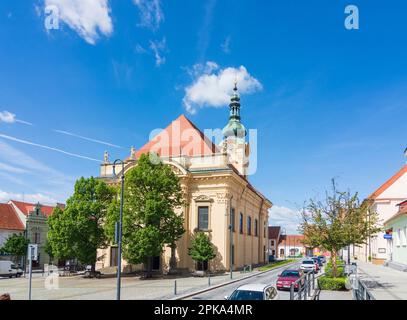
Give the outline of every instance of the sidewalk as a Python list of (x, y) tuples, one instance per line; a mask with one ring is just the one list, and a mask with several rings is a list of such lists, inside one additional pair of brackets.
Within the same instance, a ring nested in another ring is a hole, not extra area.
[(337, 291), (323, 290), (320, 292), (319, 299), (320, 300), (352, 300), (352, 291)]
[(404, 272), (380, 265), (373, 265), (373, 264), (360, 261), (354, 261), (357, 263), (358, 271), (358, 276), (366, 285), (368, 289), (377, 300), (407, 300), (407, 272)]

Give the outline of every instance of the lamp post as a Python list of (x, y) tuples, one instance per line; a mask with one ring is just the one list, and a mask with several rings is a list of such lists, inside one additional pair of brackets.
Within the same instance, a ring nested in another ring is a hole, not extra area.
[(118, 267), (117, 272), (117, 290), (116, 299), (120, 301), (121, 289), (121, 264), (122, 242), (122, 232), (123, 210), (124, 188), (124, 163), (122, 160), (118, 159), (114, 161), (113, 166), (113, 174), (116, 178), (117, 177), (115, 171), (116, 164), (121, 164), (122, 169), (120, 178), (121, 180), (121, 186), (120, 205), (120, 209), (119, 224), (117, 232), (118, 254), (118, 259), (117, 263)]

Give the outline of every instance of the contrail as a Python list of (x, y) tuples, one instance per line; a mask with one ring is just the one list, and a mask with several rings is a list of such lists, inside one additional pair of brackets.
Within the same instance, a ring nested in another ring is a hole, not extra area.
[(97, 143), (112, 147), (124, 149), (123, 147), (107, 142), (99, 140), (86, 137), (73, 133), (61, 130), (54, 129), (53, 131), (59, 133), (82, 139), (88, 141)]
[(43, 145), (24, 140), (6, 135), (0, 133), (0, 137), (9, 140), (17, 142), (28, 145), (34, 146), (53, 151), (57, 152), (74, 157), (93, 161), (101, 163), (103, 161), (89, 157), (69, 152), (56, 148)]

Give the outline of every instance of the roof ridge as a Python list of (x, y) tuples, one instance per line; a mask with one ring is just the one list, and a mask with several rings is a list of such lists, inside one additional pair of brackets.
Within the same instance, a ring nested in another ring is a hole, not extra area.
[(368, 197), (368, 199), (375, 200), (373, 199), (377, 199), (377, 197), (385, 191), (399, 179), (403, 174), (407, 172), (407, 164), (406, 164), (398, 171), (384, 183), (371, 194)]

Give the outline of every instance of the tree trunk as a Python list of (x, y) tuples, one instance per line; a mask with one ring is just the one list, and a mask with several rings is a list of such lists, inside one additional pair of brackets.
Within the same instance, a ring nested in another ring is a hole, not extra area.
[(152, 278), (152, 269), (153, 257), (148, 257), (146, 262), (145, 265), (146, 267), (145, 278)]
[(336, 278), (337, 274), (337, 254), (336, 250), (335, 250), (331, 252), (332, 266), (332, 274), (333, 278)]
[(175, 244), (171, 246), (171, 256), (169, 264), (170, 268), (170, 270), (176, 269), (177, 268), (176, 253), (175, 255), (176, 250), (176, 246)]

